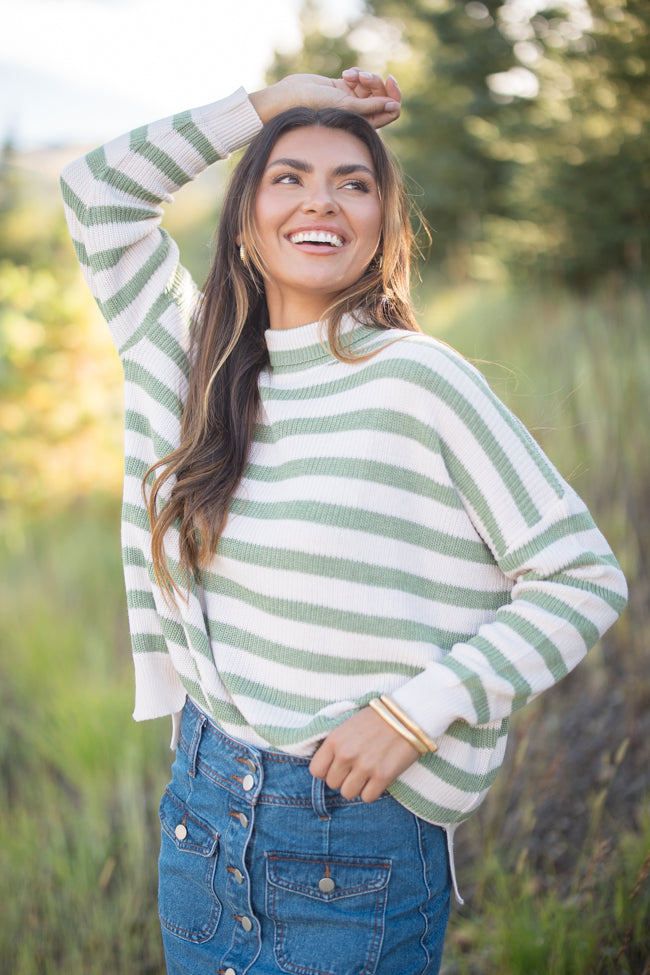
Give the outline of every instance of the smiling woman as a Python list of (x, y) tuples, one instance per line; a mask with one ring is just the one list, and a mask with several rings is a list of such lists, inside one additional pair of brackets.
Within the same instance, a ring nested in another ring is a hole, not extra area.
[(320, 125), (286, 132), (276, 143), (256, 196), (254, 215), (256, 246), (264, 272), (266, 297), (270, 328), (288, 328), (319, 319), (339, 294), (359, 280), (377, 252), (381, 235), (382, 217), (378, 187), (369, 150), (354, 134)]
[[(419, 333), (408, 293), (411, 228), (401, 179), (375, 130), (399, 116), (398, 84), (352, 69), (339, 79), (295, 75), (248, 97), (245, 92), (148, 126), (91, 153), (63, 172), (63, 190), (76, 250), (120, 351), (126, 379), (126, 445), (123, 550), (136, 675), (136, 719), (173, 714), (177, 756), (161, 806), (160, 915), (169, 973), (372, 975), (434, 975), (439, 969), (452, 885), (454, 829), (481, 803), (502, 762), (510, 714), (572, 669), (624, 607), (625, 584), (613, 555), (579, 498), (473, 368), (444, 344)], [(200, 294), (180, 264), (176, 246), (159, 227), (161, 201), (215, 160), (249, 141), (223, 204), (214, 263)]]

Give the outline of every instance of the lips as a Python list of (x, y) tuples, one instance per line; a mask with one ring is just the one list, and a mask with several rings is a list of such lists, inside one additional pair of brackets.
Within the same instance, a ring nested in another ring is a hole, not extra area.
[(345, 242), (344, 238), (338, 234), (329, 231), (319, 230), (306, 230), (287, 235), (289, 240), (293, 244), (310, 244), (323, 245), (335, 248), (339, 248), (343, 246)]

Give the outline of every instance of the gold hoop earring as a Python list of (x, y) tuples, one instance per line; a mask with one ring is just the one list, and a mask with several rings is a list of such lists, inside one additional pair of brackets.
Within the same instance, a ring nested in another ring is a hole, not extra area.
[(239, 255), (242, 262), (245, 266), (247, 263), (247, 256), (245, 247), (244, 243), (241, 243), (239, 249)]

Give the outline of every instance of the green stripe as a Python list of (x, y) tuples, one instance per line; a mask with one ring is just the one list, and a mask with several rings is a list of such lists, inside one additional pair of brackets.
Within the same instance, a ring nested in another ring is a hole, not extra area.
[[(499, 621), (508, 626), (520, 639), (524, 640), (534, 648), (543, 659), (555, 682), (559, 681), (568, 673), (568, 669), (561, 653), (556, 645), (543, 631), (511, 610), (504, 608), (499, 615)], [(521, 700), (513, 703), (513, 711), (525, 704), (531, 692), (531, 688), (520, 674), (517, 684), (513, 684)]]
[[(478, 675), (463, 663), (451, 655), (447, 655), (440, 662), (451, 670), (459, 679), (470, 696), (476, 715), (476, 723), (488, 723), (492, 718), (490, 711), (487, 694)], [(474, 640), (469, 640), (468, 643), (474, 644)]]
[(488, 564), (492, 561), (483, 543), (461, 539), (398, 517), (374, 512), (362, 509), (315, 501), (255, 502), (240, 498), (232, 498), (230, 513), (251, 518), (313, 523), (352, 530), (382, 537), (386, 539), (394, 539), (416, 546), (480, 564)]
[(86, 205), (76, 193), (72, 189), (65, 179), (61, 175), (60, 180), (60, 186), (64, 202), (74, 213), (77, 219), (83, 226), (83, 216), (86, 209)]
[[(210, 637), (214, 644), (222, 644), (227, 647), (303, 672), (308, 661), (309, 673), (334, 674), (347, 677), (353, 677), (363, 675), (397, 674), (407, 677), (415, 677), (421, 670), (421, 666), (378, 658), (372, 659), (351, 658), (326, 653), (321, 650), (307, 653), (303, 648), (296, 648), (265, 638), (246, 629), (217, 621), (209, 621)], [(214, 652), (218, 659), (222, 650), (217, 647)]]
[(508, 593), (501, 591), (493, 592), (462, 587), (449, 584), (441, 585), (434, 579), (388, 566), (379, 565), (357, 560), (299, 551), (295, 549), (260, 545), (221, 537), (218, 548), (218, 555), (249, 565), (327, 579), (338, 580), (404, 593), (432, 602), (471, 610), (496, 611), (510, 598)]
[(583, 638), (588, 649), (594, 646), (600, 637), (599, 629), (588, 618), (560, 599), (543, 592), (533, 590), (526, 593), (526, 602), (536, 606), (559, 618), (564, 623), (569, 624), (576, 628)]
[[(192, 178), (191, 174), (186, 173), (178, 163), (166, 152), (158, 146), (147, 140), (141, 141), (136, 131), (131, 134), (131, 149), (154, 166), (179, 188), (189, 182)], [(157, 197), (153, 197), (154, 203)]]
[(147, 259), (129, 281), (124, 284), (111, 298), (104, 301), (98, 301), (99, 306), (108, 324), (128, 307), (142, 291), (156, 271), (162, 266), (171, 249), (170, 240), (167, 236), (161, 235), (160, 241), (155, 250)]
[(137, 199), (154, 206), (159, 205), (160, 199), (157, 194), (149, 190), (127, 174), (110, 166), (107, 161), (103, 146), (85, 156), (91, 172), (96, 179), (108, 186), (114, 187), (120, 193), (125, 193)]
[(491, 546), (501, 567), (501, 558), (506, 548), (504, 539), (497, 522), (491, 510), (477, 486), (473, 478), (459, 459), (454, 454), (448, 447), (447, 452), (447, 466), (451, 473), (454, 482), (461, 494), (465, 496), (472, 507), (477, 513), (491, 542)]
[[(468, 818), (475, 807), (479, 804), (480, 794), (490, 787), (496, 777), (498, 769), (484, 775), (481, 789), (474, 793), (466, 793), (466, 802), (461, 810), (444, 806), (429, 800), (398, 779), (387, 787), (387, 791), (399, 802), (418, 816), (429, 822), (447, 825), (459, 823)], [(464, 791), (459, 785), (460, 791)]]
[(478, 390), (482, 397), (487, 397), (491, 404), (503, 419), (519, 437), (520, 441), (542, 475), (560, 498), (563, 493), (562, 484), (553, 466), (541, 450), (538, 444), (518, 418), (494, 393), (482, 373), (455, 351), (439, 344), (438, 351), (443, 356), (464, 374)]
[(345, 610), (338, 610), (302, 601), (270, 596), (258, 593), (227, 578), (209, 575), (205, 577), (204, 588), (226, 598), (233, 599), (267, 614), (281, 619), (354, 634), (380, 637), (384, 639), (428, 643), (446, 649), (463, 637), (456, 632), (442, 630), (414, 620), (405, 620), (398, 618), (372, 616)]
[(138, 362), (128, 358), (123, 361), (125, 379), (143, 388), (153, 400), (172, 414), (180, 421), (182, 414), (182, 404), (179, 398), (167, 385), (146, 369)]
[[(433, 500), (455, 510), (462, 510), (462, 505), (455, 489), (414, 471), (388, 463), (365, 459), (322, 456), (299, 458), (274, 466), (266, 466), (248, 463), (243, 478), (270, 483), (278, 483), (300, 477), (311, 476), (333, 477), (348, 480), (360, 480), (396, 488), (418, 496)], [(486, 561), (493, 561), (489, 555), (484, 555)], [(476, 548), (485, 549), (478, 542)]]
[(197, 151), (207, 165), (210, 165), (220, 158), (220, 154), (197, 126), (193, 119), (190, 111), (186, 111), (175, 115), (173, 119), (173, 128), (182, 135), (185, 140)]
[(168, 653), (168, 649), (165, 637), (159, 634), (143, 633), (131, 630), (131, 643), (134, 654), (157, 653)]
[(411, 416), (389, 408), (368, 408), (320, 417), (303, 417), (277, 421), (266, 426), (256, 425), (253, 440), (260, 443), (274, 443), (288, 436), (317, 434), (330, 436), (334, 433), (369, 430), (395, 434), (405, 438), (414, 440), (430, 450), (439, 453), (436, 449), (436, 433), (431, 427)]
[[(606, 603), (618, 614), (622, 613), (626, 605), (626, 599), (622, 596), (593, 582), (577, 578), (568, 572), (555, 573), (550, 577), (541, 573), (527, 572), (524, 578), (524, 582), (540, 581), (572, 588), (596, 596)], [(594, 555), (594, 561), (582, 564), (602, 565), (601, 559)]]
[(153, 593), (149, 590), (130, 589), (127, 593), (127, 604), (128, 608), (138, 610), (143, 609), (156, 611), (156, 605)]
[(160, 436), (157, 432), (152, 429), (149, 419), (144, 415), (133, 410), (127, 410), (125, 414), (125, 427), (127, 431), (133, 432), (151, 439), (154, 447), (155, 457), (160, 458), (165, 457), (175, 449), (171, 443)]
[[(595, 525), (589, 511), (585, 510), (560, 519), (521, 545), (511, 551), (500, 560), (500, 565), (504, 572), (509, 573), (516, 572), (521, 566), (534, 559), (541, 550), (563, 540), (571, 535), (594, 529)], [(583, 552), (577, 565), (586, 564), (582, 562)]]
[(283, 710), (303, 714), (313, 714), (315, 710), (320, 710), (332, 704), (331, 699), (312, 697), (288, 691), (251, 680), (237, 674), (220, 670), (220, 676), (230, 694), (246, 697)]

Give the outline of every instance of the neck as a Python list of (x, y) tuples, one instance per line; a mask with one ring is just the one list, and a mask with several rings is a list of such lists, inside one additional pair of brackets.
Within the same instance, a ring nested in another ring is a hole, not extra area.
[(267, 283), (266, 296), (269, 320), (269, 327), (273, 330), (283, 330), (293, 328), (319, 320), (334, 300), (335, 295), (317, 296), (312, 295), (279, 293)]

